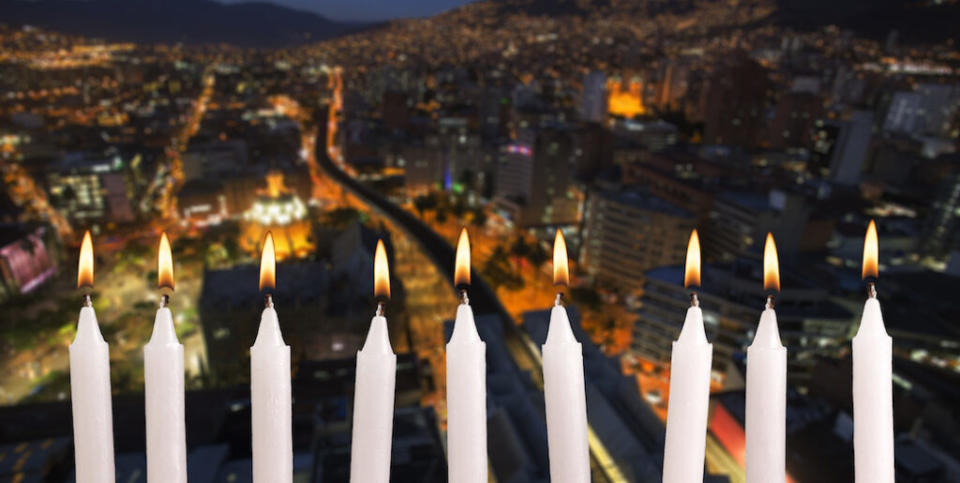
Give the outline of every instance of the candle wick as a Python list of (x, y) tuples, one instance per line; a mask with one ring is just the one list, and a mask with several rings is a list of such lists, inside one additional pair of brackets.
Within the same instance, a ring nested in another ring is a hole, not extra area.
[(273, 308), (274, 306), (272, 296), (273, 295), (269, 293), (265, 295), (265, 308)]
[(466, 290), (462, 289), (461, 291), (460, 289), (460, 301), (462, 305), (469, 305), (469, 298)]
[(381, 317), (384, 315), (384, 306), (383, 302), (378, 302), (377, 308), (376, 311), (376, 316)]
[(164, 308), (168, 307), (170, 298), (168, 294), (163, 294), (161, 295), (160, 308)]
[(868, 292), (869, 298), (877, 298), (877, 293), (876, 286), (874, 282), (869, 282), (868, 287)]
[(82, 306), (85, 307), (92, 307), (92, 301), (91, 297), (89, 293), (87, 293), (83, 295), (82, 302)]
[(690, 292), (690, 301), (691, 307), (699, 307), (699, 301), (698, 296), (696, 292)]
[(556, 306), (560, 306), (562, 305), (563, 297), (564, 296), (563, 292), (558, 292), (555, 300), (555, 304)]
[(774, 308), (774, 297), (771, 293), (771, 295), (768, 295), (767, 301), (765, 306), (768, 310)]

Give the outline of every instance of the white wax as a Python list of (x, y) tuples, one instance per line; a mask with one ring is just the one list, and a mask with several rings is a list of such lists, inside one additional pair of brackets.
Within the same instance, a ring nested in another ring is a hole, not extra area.
[(892, 340), (885, 330), (879, 302), (872, 296), (866, 301), (859, 329), (853, 340), (853, 384), (855, 479), (857, 483), (894, 483), (894, 439), (892, 393)]
[(590, 481), (589, 453), (582, 352), (581, 344), (575, 339), (564, 307), (557, 305), (552, 308), (547, 337), (542, 349), (545, 403), (548, 437), (548, 447), (551, 481), (555, 483), (585, 483)]
[(184, 370), (183, 347), (178, 341), (175, 333), (170, 308), (165, 307), (158, 309), (151, 339), (144, 347), (144, 368), (145, 390), (147, 468), (147, 481), (153, 483), (185, 483), (187, 479), (184, 410)]
[(396, 357), (390, 344), (386, 318), (376, 315), (372, 320), (365, 344), (357, 355), (351, 458), (351, 472), (350, 481), (354, 483), (388, 483), (390, 472), (396, 367)]
[(479, 338), (470, 304), (459, 304), (457, 311), (453, 333), (446, 349), (447, 415), (447, 429), (449, 481), (459, 483), (487, 483), (487, 443), (485, 343)]
[(253, 465), (253, 482), (258, 483), (291, 483), (293, 474), (291, 378), (290, 347), (284, 343), (278, 321), (277, 313), (273, 307), (266, 307), (263, 312), (256, 341), (250, 350), (251, 362), (252, 447)]
[(706, 339), (701, 308), (695, 306), (689, 308), (679, 338), (673, 344), (670, 373), (669, 403), (666, 428), (663, 479), (664, 483), (678, 483), (701, 482), (703, 477), (706, 432), (708, 415), (712, 346)]
[(746, 439), (746, 483), (767, 483), (784, 482), (786, 477), (785, 466), (786, 370), (786, 348), (781, 345), (775, 311), (768, 307), (762, 314), (753, 343), (747, 350), (746, 409), (745, 423)]
[(70, 373), (74, 433), (76, 483), (111, 483), (115, 481), (110, 375), (108, 345), (103, 339), (93, 307), (83, 307), (80, 312), (76, 337), (69, 349)]

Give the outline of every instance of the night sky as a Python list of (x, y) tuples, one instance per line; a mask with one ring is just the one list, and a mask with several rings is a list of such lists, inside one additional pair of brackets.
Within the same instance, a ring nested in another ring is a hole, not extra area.
[[(323, 0), (269, 0), (273, 3), (279, 4), (298, 9), (312, 11), (334, 20), (352, 20), (375, 21), (399, 18), (430, 16), (470, 2), (469, 0)], [(240, 3), (250, 0), (220, 0), (226, 3)]]

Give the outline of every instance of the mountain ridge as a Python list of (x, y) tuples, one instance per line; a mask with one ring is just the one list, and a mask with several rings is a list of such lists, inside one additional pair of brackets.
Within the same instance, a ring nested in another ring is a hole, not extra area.
[(0, 4), (4, 14), (2, 22), (12, 25), (30, 25), (66, 33), (115, 41), (128, 41), (140, 43), (228, 44), (240, 47), (259, 48), (275, 48), (292, 46), (329, 39), (368, 29), (379, 24), (371, 23), (334, 21), (318, 14), (260, 1), (226, 4), (207, 0), (4, 0)]

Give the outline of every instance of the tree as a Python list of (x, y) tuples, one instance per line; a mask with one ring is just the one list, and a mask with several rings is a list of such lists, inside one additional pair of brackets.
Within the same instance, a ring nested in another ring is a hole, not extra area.
[(510, 265), (507, 261), (507, 252), (502, 245), (498, 245), (494, 249), (490, 256), (484, 263), (481, 269), (485, 277), (494, 288), (503, 287), (513, 291), (523, 287), (523, 280), (513, 272)]
[(509, 249), (509, 253), (515, 260), (517, 265), (519, 265), (522, 259), (526, 257), (530, 252), (530, 247), (522, 235), (518, 235), (510, 245)]
[(418, 196), (414, 200), (414, 206), (421, 219), (427, 210), (436, 209), (438, 202), (435, 193), (430, 193)]
[(529, 262), (534, 268), (538, 272), (543, 265), (547, 263), (551, 258), (550, 253), (545, 249), (541, 243), (538, 242), (531, 245), (526, 257)]

